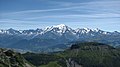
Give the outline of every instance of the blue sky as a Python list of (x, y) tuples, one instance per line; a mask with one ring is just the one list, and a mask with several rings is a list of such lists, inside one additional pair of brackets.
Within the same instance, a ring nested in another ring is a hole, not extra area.
[(0, 29), (6, 29), (10, 28), (19, 29), (29, 29), (44, 28), (47, 26), (49, 26), (61, 24), (65, 24), (73, 28), (83, 28), (85, 27), (95, 29), (93, 28), (97, 28), (108, 31), (120, 31), (120, 0), (0, 0)]

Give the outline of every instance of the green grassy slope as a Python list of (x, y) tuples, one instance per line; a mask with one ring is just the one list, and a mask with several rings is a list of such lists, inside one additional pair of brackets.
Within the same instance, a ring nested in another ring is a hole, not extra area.
[(61, 66), (62, 67), (66, 67), (70, 65), (72, 65), (70, 66), (74, 65), (86, 67), (119, 67), (120, 65), (120, 51), (117, 49), (108, 45), (100, 43), (92, 42), (87, 42), (83, 43), (80, 43), (74, 44), (68, 49), (62, 52), (55, 53), (49, 54), (41, 54), (27, 53), (23, 55), (26, 59), (27, 60), (34, 64), (34, 65), (42, 67), (49, 67), (54, 66), (52, 67), (57, 67)]

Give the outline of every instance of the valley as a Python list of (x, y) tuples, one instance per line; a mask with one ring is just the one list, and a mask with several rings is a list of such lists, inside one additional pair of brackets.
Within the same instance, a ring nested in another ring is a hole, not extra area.
[(35, 30), (32, 29), (28, 30), (15, 30), (11, 28), (12, 29), (5, 30), (1, 29), (0, 32), (0, 47), (11, 48), (11, 49), (15, 49), (19, 51), (28, 52), (26, 51), (37, 52), (49, 52), (62, 51), (66, 49), (67, 48), (69, 48), (70, 44), (72, 44), (78, 42), (98, 42), (108, 44), (114, 47), (116, 47), (120, 45), (120, 32), (114, 31), (116, 32), (109, 32), (101, 30), (97, 28), (98, 29), (93, 29), (85, 28), (79, 29), (81, 28), (74, 29), (70, 28), (70, 27), (63, 24), (61, 24), (59, 25), (47, 27), (44, 29), (39, 29), (39, 28)]

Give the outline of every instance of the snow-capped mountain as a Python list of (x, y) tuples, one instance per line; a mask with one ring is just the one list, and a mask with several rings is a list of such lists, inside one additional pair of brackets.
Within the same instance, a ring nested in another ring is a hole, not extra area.
[[(46, 36), (47, 35), (51, 37), (52, 35), (55, 36), (54, 38), (62, 37), (67, 39), (70, 39), (71, 40), (75, 38), (76, 36), (75, 30), (74, 30), (71, 28), (63, 24), (58, 25), (54, 26), (53, 26), (45, 28), (46, 29), (42, 32), (45, 34), (42, 34)], [(64, 36), (65, 37), (63, 37), (63, 36)]]
[(51, 31), (49, 32), (53, 32), (57, 34), (61, 35), (69, 31), (71, 31), (73, 30), (69, 27), (63, 24), (61, 24), (59, 25), (50, 27), (46, 27), (44, 31), (45, 33)]
[(46, 29), (41, 29), (37, 28), (36, 30), (31, 29), (29, 30), (15, 30), (11, 28), (7, 30), (0, 29), (0, 34), (5, 34), (12, 35), (16, 34), (20, 35), (18, 34), (29, 35), (33, 35), (34, 33), (34, 35), (38, 34), (43, 35), (47, 33), (51, 33), (50, 32), (56, 35), (61, 36), (67, 33), (71, 34), (72, 35), (77, 35), (75, 36), (82, 34), (91, 34), (92, 35), (96, 33), (99, 34), (109, 35), (112, 34), (120, 34), (120, 33), (116, 31), (114, 32), (109, 32), (103, 31), (97, 28), (95, 29), (83, 28), (79, 29), (81, 28), (75, 29), (75, 30), (63, 24), (58, 25), (49, 27), (44, 28)]
[[(114, 31), (116, 32), (109, 32), (101, 30), (97, 28), (95, 29), (85, 28), (81, 28), (73, 29), (63, 24), (58, 25), (49, 27), (47, 27), (44, 29), (39, 29), (39, 28), (35, 30), (31, 29), (27, 30), (15, 30), (11, 28), (6, 30), (0, 29), (0, 46), (4, 47), (17, 48), (24, 49), (22, 48), (27, 49), (33, 49), (33, 48), (37, 50), (38, 48), (40, 49), (49, 48), (47, 47), (51, 48), (50, 47), (52, 48), (57, 45), (57, 47), (62, 46), (67, 43), (77, 41), (95, 41), (109, 44), (113, 46), (115, 46), (120, 45), (120, 32)], [(63, 45), (58, 45), (61, 44)]]
[(95, 37), (102, 36), (107, 36), (112, 35), (110, 36), (115, 35), (120, 35), (120, 33), (116, 31), (114, 32), (108, 32), (101, 30), (97, 28), (96, 29), (82, 28), (73, 29), (63, 24), (58, 25), (49, 27), (47, 27), (44, 29), (39, 29), (39, 28), (35, 30), (32, 29), (28, 30), (15, 30), (11, 28), (7, 30), (0, 29), (0, 34), (3, 35), (3, 34), (6, 35), (13, 35), (24, 36), (23, 39), (26, 38), (24, 39), (29, 38), (27, 39), (31, 38), (30, 39), (34, 38), (47, 39), (51, 39), (64, 38), (70, 40), (74, 40), (72, 41), (77, 40), (83, 38)]
[(31, 30), (21, 30), (21, 34), (25, 34), (27, 35), (30, 34), (28, 35), (33, 34), (41, 34), (43, 30), (42, 29), (38, 29), (34, 30), (30, 29)]
[(0, 29), (0, 34), (10, 34), (8, 35), (20, 34), (20, 32), (11, 28), (7, 30)]

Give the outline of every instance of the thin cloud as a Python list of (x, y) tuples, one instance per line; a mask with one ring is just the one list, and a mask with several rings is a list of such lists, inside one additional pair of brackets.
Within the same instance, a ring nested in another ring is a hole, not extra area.
[[(42, 9), (30, 10), (18, 11), (18, 12), (2, 13), (0, 15), (0, 25), (5, 24), (1, 22), (6, 22), (6, 25), (8, 22), (8, 24), (12, 23), (12, 24), (16, 23), (15, 24), (19, 23), (17, 24), (25, 24), (27, 27), (27, 23), (35, 25), (40, 24), (52, 24), (56, 23), (58, 24), (62, 22), (65, 23), (67, 22), (69, 24), (70, 21), (71, 25), (75, 22), (79, 22), (77, 23), (84, 21), (82, 22), (86, 22), (86, 24), (90, 25), (91, 23), (89, 22), (96, 22), (96, 26), (99, 22), (102, 24), (104, 24), (104, 22), (110, 23), (111, 25), (111, 23), (115, 24), (117, 22), (118, 25), (120, 20), (119, 17), (120, 19), (120, 3), (119, 5), (120, 1), (119, 0), (115, 1), (117, 0), (112, 1), (114, 0), (99, 0), (87, 2), (81, 2), (83, 3), (78, 2), (70, 3), (72, 2), (56, 1), (48, 0), (50, 1), (45, 0), (50, 3), (50, 4), (46, 6), (46, 7), (50, 5), (51, 4), (57, 5), (55, 6), (51, 9), (46, 9), (40, 10)], [(4, 20), (7, 19), (9, 20)], [(83, 24), (84, 26), (84, 23)]]
[(69, 8), (64, 8), (52, 9), (40, 10), (29, 10), (16, 12), (13, 12), (5, 14), (5, 13), (1, 15), (13, 14), (19, 14), (32, 13), (45, 12), (53, 11), (66, 10), (71, 9), (78, 8), (80, 7), (67, 7)]
[(56, 15), (46, 16), (38, 17), (26, 18), (26, 20), (32, 20), (39, 19), (43, 19), (47, 18), (45, 19), (50, 18), (120, 18), (120, 14), (114, 13), (107, 13), (103, 14), (94, 14), (80, 15), (73, 15), (75, 14), (67, 15)]
[[(117, 11), (118, 13), (120, 9), (116, 9), (119, 8), (120, 4), (119, 5), (120, 1), (94, 1), (96, 2), (92, 1), (94, 2), (79, 3), (64, 2), (56, 2), (62, 5), (62, 6), (66, 6), (64, 5), (69, 4), (68, 6), (64, 8), (62, 7), (52, 9), (38, 10), (31, 10), (21, 11), (9, 13), (5, 13), (1, 14), (2, 16), (7, 15), (13, 15), (17, 14), (15, 15), (28, 14), (34, 13), (47, 12), (45, 13), (50, 12), (61, 11), (59, 12), (64, 11), (68, 11), (68, 12), (72, 10), (73, 11), (78, 11), (82, 10), (86, 11), (83, 9), (88, 9), (88, 11), (89, 11), (93, 12), (91, 11), (96, 12), (94, 11), (98, 12), (101, 11), (102, 12), (106, 12), (104, 11), (110, 12), (107, 10), (112, 10), (113, 12)], [(113, 10), (114, 9), (116, 10)]]

